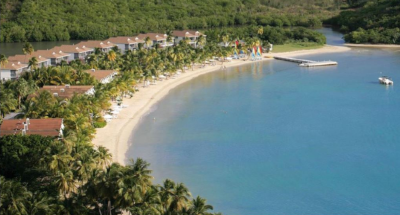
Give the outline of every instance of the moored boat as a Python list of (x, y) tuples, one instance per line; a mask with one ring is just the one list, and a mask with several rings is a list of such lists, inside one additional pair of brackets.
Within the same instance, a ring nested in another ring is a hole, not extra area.
[(380, 84), (391, 85), (393, 85), (393, 80), (389, 77), (385, 76), (381, 76), (380, 78), (379, 76), (379, 80)]

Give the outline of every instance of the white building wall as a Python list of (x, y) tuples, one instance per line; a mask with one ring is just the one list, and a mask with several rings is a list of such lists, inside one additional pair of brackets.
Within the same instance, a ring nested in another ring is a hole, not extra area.
[(67, 61), (69, 62), (74, 60), (74, 53), (66, 53), (69, 55)]
[(47, 67), (51, 65), (51, 59), (47, 59), (47, 60), (41, 63), (44, 67)]
[(11, 78), (11, 70), (2, 69), (0, 70), (1, 74), (0, 74), (1, 76), (1, 80), (10, 80)]
[(116, 44), (119, 50), (120, 50), (122, 54), (124, 54), (126, 50), (125, 49), (125, 44)]
[(180, 41), (184, 39), (183, 37), (175, 37), (175, 43), (176, 45), (179, 44)]

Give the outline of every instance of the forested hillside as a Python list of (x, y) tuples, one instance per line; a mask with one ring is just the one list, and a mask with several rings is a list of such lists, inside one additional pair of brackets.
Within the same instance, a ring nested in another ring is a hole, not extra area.
[(0, 0), (1, 27), (0, 42), (39, 41), (49, 41), (79, 39), (102, 39), (119, 35), (132, 35), (140, 32), (161, 31), (176, 29), (203, 29), (239, 25), (303, 26), (318, 26), (322, 24), (321, 20), (333, 16), (338, 10), (340, 0), (213, 0), (39, 0)]
[(369, 1), (361, 1), (361, 4), (355, 5), (356, 7), (341, 12), (340, 15), (332, 20), (335, 25), (341, 26), (341, 30), (347, 33), (344, 38), (347, 42), (356, 43), (375, 43), (396, 44), (400, 44), (400, 0), (371, 0)]

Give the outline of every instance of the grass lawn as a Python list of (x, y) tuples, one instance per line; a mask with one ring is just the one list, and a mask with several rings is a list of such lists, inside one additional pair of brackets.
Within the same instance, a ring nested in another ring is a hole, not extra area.
[(319, 44), (315, 43), (305, 42), (297, 42), (295, 43), (289, 43), (282, 45), (275, 45), (274, 44), (272, 53), (288, 52), (291, 51), (304, 50), (315, 49), (323, 47), (324, 45)]

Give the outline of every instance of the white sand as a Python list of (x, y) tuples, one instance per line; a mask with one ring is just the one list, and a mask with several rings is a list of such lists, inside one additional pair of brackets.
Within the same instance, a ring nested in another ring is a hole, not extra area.
[(400, 48), (400, 45), (390, 44), (356, 44), (346, 43), (345, 46), (352, 47), (357, 47), (374, 48)]
[[(176, 78), (162, 81), (157, 81), (157, 85), (151, 85), (143, 89), (143, 84), (139, 84), (139, 92), (135, 93), (133, 97), (129, 99), (124, 99), (123, 104), (129, 106), (121, 110), (117, 118), (108, 123), (106, 127), (97, 129), (96, 135), (93, 141), (94, 144), (103, 146), (109, 149), (114, 161), (124, 164), (126, 159), (126, 153), (133, 143), (130, 140), (130, 136), (142, 117), (148, 112), (153, 105), (169, 93), (169, 91), (179, 85), (203, 74), (220, 70), (221, 66), (220, 63), (215, 66), (207, 66), (204, 68), (198, 68), (193, 71), (190, 69)], [(318, 54), (349, 51), (351, 48), (327, 45), (322, 48), (310, 50), (306, 50), (281, 53), (274, 53), (264, 54), (264, 56), (280, 56), (293, 57), (301, 55)], [(245, 64), (254, 63), (254, 61), (232, 60), (232, 62), (226, 62), (223, 64), (227, 67), (241, 66)], [(261, 60), (273, 60), (270, 58), (264, 58)]]

